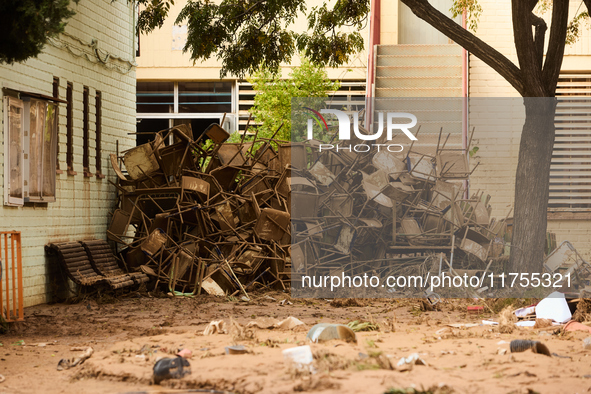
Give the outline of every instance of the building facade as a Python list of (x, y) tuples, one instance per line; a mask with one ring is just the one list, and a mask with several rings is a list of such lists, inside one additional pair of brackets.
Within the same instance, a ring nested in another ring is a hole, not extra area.
[[(201, 62), (192, 63), (189, 53), (182, 52), (187, 36), (187, 25), (174, 25), (177, 16), (186, 3), (182, 1), (174, 4), (171, 8), (169, 16), (162, 27), (147, 35), (140, 35), (137, 62), (137, 108), (138, 130), (138, 144), (150, 138), (150, 133), (181, 123), (191, 123), (195, 132), (201, 131), (213, 122), (220, 122), (225, 114), (224, 127), (229, 131), (244, 130), (255, 95), (251, 85), (245, 80), (230, 76), (220, 79), (221, 62), (214, 58)], [(341, 81), (342, 88), (333, 95), (343, 104), (364, 100), (368, 51), (361, 51), (348, 65), (335, 69), (327, 69), (329, 78)], [(292, 64), (282, 67), (282, 75), (287, 77), (291, 69), (299, 64), (299, 59), (295, 58)], [(304, 30), (307, 23), (304, 17), (295, 21), (294, 29)], [(309, 1), (308, 7), (321, 4), (320, 0)], [(360, 32), (366, 39), (368, 35), (367, 28)]]
[(60, 275), (45, 257), (44, 246), (50, 242), (75, 241), (85, 239), (104, 239), (111, 209), (115, 198), (115, 189), (108, 181), (114, 174), (109, 161), (109, 154), (120, 152), (135, 145), (135, 117), (135, 13), (132, 3), (123, 1), (87, 0), (71, 6), (76, 13), (68, 22), (64, 33), (50, 40), (38, 57), (19, 64), (0, 66), (0, 83), (2, 87), (0, 149), (0, 186), (3, 190), (0, 208), (0, 231), (21, 231), (24, 296), (24, 306), (48, 302), (59, 290), (55, 281)]

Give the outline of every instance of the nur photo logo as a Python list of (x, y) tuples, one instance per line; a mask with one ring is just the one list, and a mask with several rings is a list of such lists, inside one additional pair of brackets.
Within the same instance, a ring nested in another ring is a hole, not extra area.
[[(410, 129), (417, 125), (418, 121), (416, 116), (410, 113), (396, 112), (390, 112), (386, 113), (386, 123), (384, 120), (384, 112), (378, 112), (378, 124), (377, 131), (372, 134), (365, 134), (360, 131), (359, 122), (359, 116), (357, 112), (353, 113), (352, 125), (349, 116), (343, 111), (332, 109), (322, 109), (318, 111), (308, 107), (302, 107), (312, 113), (307, 122), (307, 140), (314, 139), (314, 123), (316, 123), (321, 130), (324, 129), (328, 132), (329, 128), (328, 123), (322, 114), (331, 114), (337, 117), (338, 125), (338, 139), (341, 141), (351, 140), (351, 128), (356, 138), (363, 141), (376, 141), (381, 138), (386, 130), (386, 141), (392, 141), (394, 133), (400, 131), (412, 141), (417, 141), (417, 138), (411, 133)], [(335, 149), (336, 151), (343, 150), (355, 151), (360, 153), (367, 152), (374, 146), (379, 152), (380, 148), (385, 148), (390, 152), (402, 152), (403, 146), (399, 144), (361, 144), (345, 146), (325, 143), (318, 146), (319, 151)]]

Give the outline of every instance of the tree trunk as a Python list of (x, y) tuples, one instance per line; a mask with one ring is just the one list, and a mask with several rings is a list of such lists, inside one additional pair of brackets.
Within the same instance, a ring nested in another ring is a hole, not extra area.
[(526, 117), (522, 132), (519, 153), (519, 159), (516, 173), (515, 194), (515, 205), (512, 244), (509, 272), (541, 272), (545, 247), (547, 220), (547, 211), (549, 195), (549, 174), (555, 134), (554, 118), (556, 109), (556, 98), (524, 98)]

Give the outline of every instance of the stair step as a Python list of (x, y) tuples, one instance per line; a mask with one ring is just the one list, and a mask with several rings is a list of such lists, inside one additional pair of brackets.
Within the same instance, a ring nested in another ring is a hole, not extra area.
[(462, 70), (461, 66), (411, 66), (413, 67), (405, 66), (383, 66), (377, 65), (376, 78), (387, 77), (461, 77), (462, 73)]
[(462, 88), (444, 88), (435, 87), (431, 88), (375, 88), (375, 97), (379, 98), (382, 97), (462, 97)]
[(388, 98), (382, 98), (374, 100), (374, 107), (376, 111), (387, 112), (404, 112), (417, 113), (433, 111), (448, 111), (457, 113), (460, 118), (463, 110), (463, 98), (448, 98), (426, 97), (424, 98), (390, 97)]
[(434, 123), (443, 122), (461, 122), (462, 116), (462, 111), (429, 111), (403, 110), (399, 108), (388, 110), (375, 110), (376, 121), (380, 112), (384, 113), (384, 121), (386, 121), (387, 117), (386, 113), (391, 112), (404, 112), (411, 113), (417, 117), (420, 122)]
[(403, 88), (422, 87), (426, 88), (433, 87), (450, 87), (457, 88), (462, 86), (462, 79), (460, 76), (448, 77), (438, 77), (378, 77), (376, 80), (376, 88)]
[(438, 55), (461, 55), (462, 49), (459, 45), (453, 44), (448, 45), (379, 45), (377, 51), (377, 55), (419, 55), (423, 54)]
[(461, 67), (461, 56), (443, 55), (389, 55), (385, 56), (378, 56), (377, 63), (378, 67), (383, 66), (405, 66), (409, 67), (422, 66), (454, 66)]

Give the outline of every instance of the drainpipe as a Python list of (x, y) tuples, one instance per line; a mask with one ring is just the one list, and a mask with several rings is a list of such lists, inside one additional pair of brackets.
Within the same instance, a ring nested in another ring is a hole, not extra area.
[(366, 107), (365, 126), (369, 131), (373, 121), (373, 95), (375, 83), (375, 67), (377, 56), (377, 48), (376, 46), (380, 44), (380, 35), (381, 31), (380, 24), (380, 0), (371, 0), (370, 16), (369, 43), (368, 65), (366, 75)]
[[(468, 74), (468, 53), (466, 49), (462, 48), (462, 96), (463, 100), (462, 123), (462, 147), (464, 154), (467, 156), (468, 164), (470, 159), (468, 149)], [(469, 179), (464, 181), (465, 199), (469, 198)], [(462, 27), (466, 30), (467, 22), (467, 13), (465, 9), (462, 15)]]

